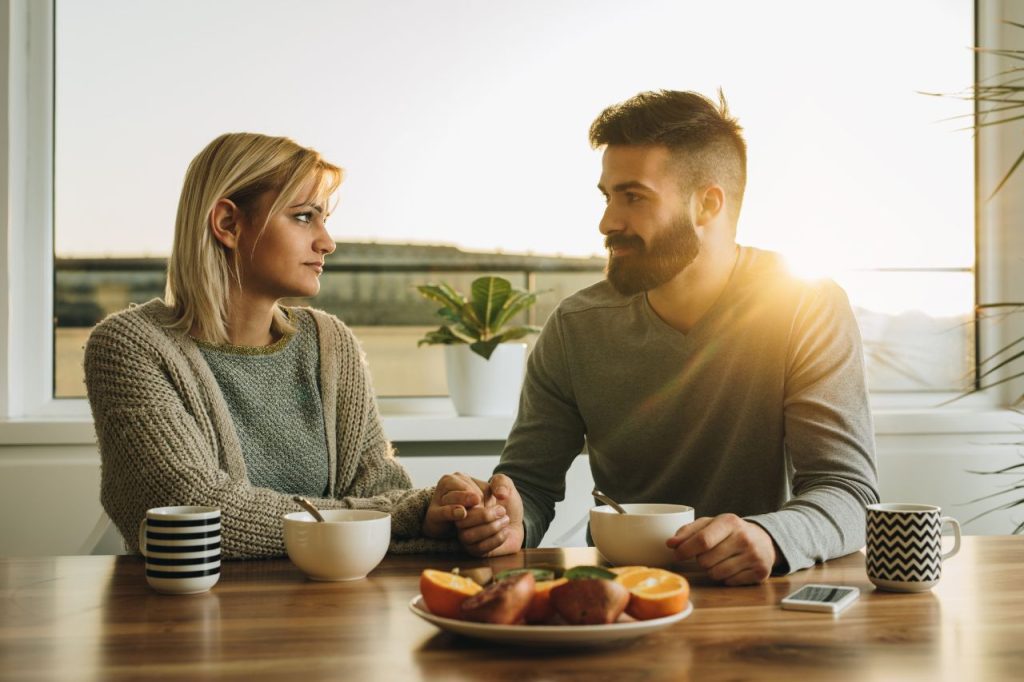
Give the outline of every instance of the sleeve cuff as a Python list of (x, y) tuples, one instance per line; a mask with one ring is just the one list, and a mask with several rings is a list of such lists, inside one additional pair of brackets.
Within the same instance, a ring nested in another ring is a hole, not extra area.
[(776, 554), (776, 560), (771, 572), (771, 576), (781, 576), (788, 575), (804, 567), (792, 568), (791, 551), (787, 551), (786, 544), (784, 540), (784, 533), (775, 519), (769, 514), (744, 517), (747, 522), (756, 524), (764, 530), (772, 540)]

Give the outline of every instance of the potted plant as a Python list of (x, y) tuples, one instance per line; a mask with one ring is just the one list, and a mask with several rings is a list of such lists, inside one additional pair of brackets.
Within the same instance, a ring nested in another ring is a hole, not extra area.
[(525, 343), (512, 343), (540, 330), (536, 327), (514, 323), (516, 317), (536, 303), (538, 293), (515, 290), (509, 281), (501, 277), (485, 276), (472, 281), (469, 299), (446, 283), (433, 283), (416, 286), (422, 296), (442, 305), (436, 312), (444, 321), (438, 329), (428, 332), (416, 345), (444, 345), (449, 393), (458, 414), (463, 416), (510, 415), (515, 413), (524, 373), (527, 347)]

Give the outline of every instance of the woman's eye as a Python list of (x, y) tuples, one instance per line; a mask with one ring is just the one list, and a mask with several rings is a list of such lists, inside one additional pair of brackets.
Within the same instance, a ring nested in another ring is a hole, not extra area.
[(312, 222), (312, 212), (305, 212), (303, 213), (297, 214), (293, 217), (300, 222), (308, 224)]

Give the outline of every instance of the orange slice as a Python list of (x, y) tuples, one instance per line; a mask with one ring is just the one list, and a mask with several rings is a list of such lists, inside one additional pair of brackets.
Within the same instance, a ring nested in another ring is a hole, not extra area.
[(689, 597), (689, 584), (685, 578), (670, 571), (654, 568), (646, 568), (627, 572), (617, 576), (616, 580), (630, 591), (630, 600), (626, 608), (626, 613), (640, 621), (668, 616), (680, 612), (686, 607)]
[(480, 585), (468, 578), (451, 573), (432, 569), (426, 569), (421, 573), (420, 582), (420, 592), (428, 609), (436, 615), (448, 618), (460, 618), (462, 601), (483, 589)]
[(544, 623), (554, 616), (555, 612), (551, 600), (551, 589), (567, 582), (566, 577), (553, 580), (538, 581), (535, 585), (533, 597), (525, 613), (525, 619), (527, 623), (534, 624)]

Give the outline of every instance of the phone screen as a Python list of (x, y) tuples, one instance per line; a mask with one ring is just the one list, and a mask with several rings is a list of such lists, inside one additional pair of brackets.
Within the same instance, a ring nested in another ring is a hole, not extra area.
[(840, 601), (854, 590), (849, 588), (811, 585), (806, 585), (793, 594), (789, 595), (788, 599), (826, 603), (835, 603)]

